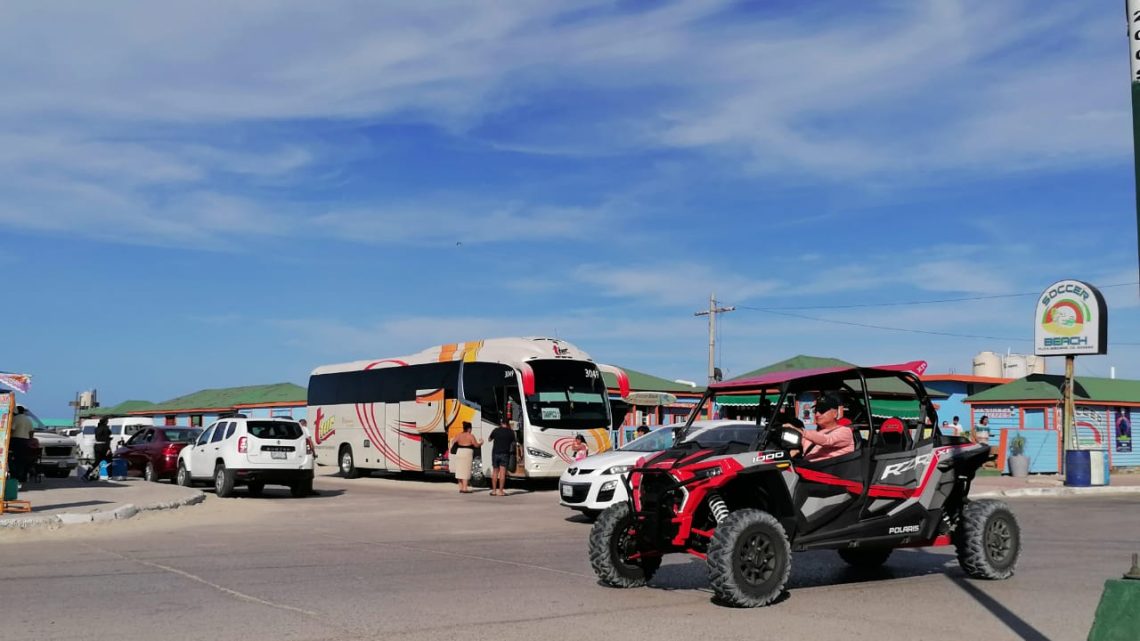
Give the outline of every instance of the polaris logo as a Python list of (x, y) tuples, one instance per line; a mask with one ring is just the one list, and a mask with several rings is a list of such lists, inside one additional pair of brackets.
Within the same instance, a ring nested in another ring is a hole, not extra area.
[(920, 532), (920, 525), (909, 525), (905, 526), (890, 527), (887, 533), (891, 535), (906, 534), (914, 534)]
[(903, 473), (917, 469), (919, 467), (925, 467), (932, 459), (934, 453), (930, 453), (918, 456), (913, 459), (885, 466), (881, 479), (885, 480), (889, 477), (894, 476), (901, 476)]

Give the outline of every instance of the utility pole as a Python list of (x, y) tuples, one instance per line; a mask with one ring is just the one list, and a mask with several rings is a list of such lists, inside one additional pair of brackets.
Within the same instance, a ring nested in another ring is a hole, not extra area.
[(716, 315), (720, 313), (735, 311), (735, 306), (718, 307), (714, 292), (710, 297), (708, 310), (699, 311), (694, 313), (694, 316), (709, 316), (709, 325), (708, 380), (709, 384), (715, 382), (714, 367)]

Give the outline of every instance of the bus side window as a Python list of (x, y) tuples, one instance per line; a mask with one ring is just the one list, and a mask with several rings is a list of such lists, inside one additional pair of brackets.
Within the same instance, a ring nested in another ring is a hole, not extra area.
[(475, 363), (464, 363), (464, 400), (480, 407), (483, 420), (498, 425), (502, 419), (502, 408), (496, 393), (502, 394), (502, 389), (505, 384), (513, 385), (515, 381), (513, 369), (504, 365), (493, 363)]

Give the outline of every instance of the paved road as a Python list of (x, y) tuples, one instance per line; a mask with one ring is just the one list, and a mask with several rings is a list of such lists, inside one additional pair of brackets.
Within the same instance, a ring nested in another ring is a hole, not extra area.
[(256, 640), (423, 639), (586, 639), (781, 638), (914, 640), (951, 637), (987, 639), (1084, 639), (1104, 580), (1126, 571), (1131, 552), (1138, 550), (1137, 497), (1010, 500), (1024, 528), (1025, 548), (1017, 576), (1006, 582), (967, 581), (949, 553), (897, 551), (887, 569), (870, 576), (850, 572), (830, 551), (796, 555), (788, 597), (768, 609), (734, 610), (712, 605), (702, 562), (679, 556), (667, 561), (649, 589), (617, 590), (597, 586), (584, 553), (589, 525), (558, 506), (553, 491), (520, 492), (507, 497), (459, 494), (447, 483), (373, 478), (350, 481), (327, 477), (318, 480), (319, 497), (293, 499), (282, 489), (265, 498), (209, 499), (201, 506), (115, 523), (0, 535), (0, 639), (73, 639), (99, 636), (120, 641), (164, 639)]

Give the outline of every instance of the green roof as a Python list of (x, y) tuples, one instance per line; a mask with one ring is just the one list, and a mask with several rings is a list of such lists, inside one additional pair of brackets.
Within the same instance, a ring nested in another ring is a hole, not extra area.
[(80, 417), (118, 416), (122, 416), (139, 411), (143, 411), (149, 408), (153, 405), (151, 402), (142, 400), (128, 400), (113, 406), (96, 408), (81, 412)]
[[(1026, 401), (1061, 401), (1064, 377), (1060, 375), (1035, 374), (978, 393), (964, 399), (968, 403), (980, 403)], [(1077, 400), (1100, 402), (1119, 402), (1140, 403), (1140, 381), (1132, 380), (1085, 377), (1076, 377), (1073, 398)]]
[(783, 371), (832, 367), (856, 367), (853, 364), (839, 359), (804, 355), (798, 355), (793, 357), (737, 376), (729, 380), (748, 378), (770, 373)]
[[(859, 367), (856, 365), (839, 359), (804, 355), (799, 355), (746, 373), (729, 380), (745, 379), (771, 373), (795, 370), (827, 368), (836, 367)], [(913, 391), (903, 382), (895, 378), (871, 379), (868, 388), (872, 394), (900, 395), (904, 396), (913, 395)], [(926, 392), (931, 399), (942, 399), (950, 397), (947, 393), (927, 387)]]
[[(628, 377), (631, 391), (660, 391), (665, 392), (699, 394), (703, 393), (704, 387), (692, 387), (683, 383), (679, 383), (627, 368), (621, 367)], [(615, 375), (603, 371), (603, 378), (608, 388), (613, 389), (618, 387)]]
[(190, 410), (211, 410), (232, 409), (245, 406), (269, 405), (283, 403), (295, 403), (303, 405), (307, 403), (307, 389), (291, 383), (279, 383), (275, 384), (203, 390), (187, 395), (154, 404), (141, 410), (147, 413), (155, 413), (184, 412)]

